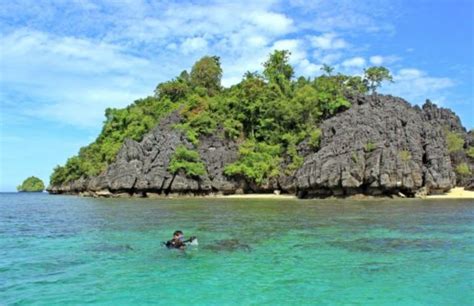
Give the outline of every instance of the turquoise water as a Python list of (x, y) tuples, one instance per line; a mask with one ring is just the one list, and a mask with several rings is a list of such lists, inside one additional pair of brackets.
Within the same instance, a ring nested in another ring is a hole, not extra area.
[[(140, 304), (185, 305), (452, 305), (472, 305), (474, 298), (474, 200), (443, 201), (395, 200), (368, 201), (185, 199), (150, 200), (142, 199), (98, 199), (38, 194), (0, 194), (0, 304), (39, 305), (95, 303), (107, 305)], [(183, 251), (160, 248), (160, 242), (169, 238), (175, 229), (182, 229), (186, 235), (198, 235), (199, 246)]]

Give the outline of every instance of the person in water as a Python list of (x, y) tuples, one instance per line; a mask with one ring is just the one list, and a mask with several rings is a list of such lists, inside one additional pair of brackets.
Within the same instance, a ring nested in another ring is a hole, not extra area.
[(183, 249), (186, 247), (186, 243), (189, 243), (196, 239), (195, 237), (190, 237), (190, 239), (186, 240), (184, 240), (184, 235), (182, 231), (178, 230), (176, 230), (173, 234), (173, 238), (165, 243), (165, 246), (168, 248)]

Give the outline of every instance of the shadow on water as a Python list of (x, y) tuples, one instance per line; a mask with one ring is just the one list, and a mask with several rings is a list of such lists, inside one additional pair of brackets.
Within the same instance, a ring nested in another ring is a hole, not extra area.
[(243, 243), (237, 239), (225, 239), (216, 241), (212, 244), (203, 246), (203, 249), (208, 250), (215, 252), (229, 252), (240, 251), (251, 252), (251, 247), (247, 244)]
[(437, 249), (449, 249), (455, 242), (437, 239), (414, 239), (392, 238), (361, 238), (356, 240), (344, 241), (334, 241), (327, 243), (333, 247), (345, 249), (352, 252), (388, 253), (400, 252), (408, 250), (413, 251), (428, 252)]
[(89, 251), (102, 253), (120, 253), (132, 251), (134, 250), (134, 248), (128, 244), (120, 244), (116, 245), (112, 244), (98, 244), (86, 249)]

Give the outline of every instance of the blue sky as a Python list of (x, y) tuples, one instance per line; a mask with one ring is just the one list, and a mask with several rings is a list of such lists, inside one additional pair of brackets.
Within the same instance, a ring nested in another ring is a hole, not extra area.
[(414, 104), (422, 104), (427, 97), (442, 106), (451, 108), (460, 116), (465, 128), (474, 128), (474, 59), (473, 0), (352, 1), (348, 0), (238, 1), (154, 1), (150, 0), (96, 1), (87, 0), (55, 1), (30, 0), (18, 1), (0, 0), (0, 191), (11, 191), (26, 177), (34, 174), (47, 182), (54, 166), (63, 163), (81, 147), (93, 141), (101, 129), (105, 107), (125, 107), (138, 98), (152, 94), (157, 83), (170, 79), (191, 66), (196, 59), (207, 54), (220, 56), (224, 68), (223, 84), (227, 86), (237, 82), (246, 71), (260, 70), (261, 64), (273, 49), (289, 49), (292, 53), (291, 61), (298, 75), (317, 76), (322, 63), (331, 64), (339, 72), (359, 74), (369, 65), (383, 65), (390, 68), (396, 82), (382, 87), (382, 92), (400, 96)]

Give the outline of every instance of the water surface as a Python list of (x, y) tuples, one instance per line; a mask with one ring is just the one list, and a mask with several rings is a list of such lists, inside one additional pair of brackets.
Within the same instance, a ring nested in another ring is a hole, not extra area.
[[(474, 281), (474, 200), (395, 201), (391, 200), (354, 201), (342, 200), (255, 200), (223, 199), (98, 199), (40, 194), (0, 194), (0, 304), (39, 305), (92, 303), (105, 305), (140, 304), (183, 305), (187, 304), (210, 305), (343, 305), (472, 305)], [(160, 246), (160, 242), (168, 239), (175, 229), (181, 229), (188, 235), (198, 235), (199, 246), (184, 251), (168, 250)]]

